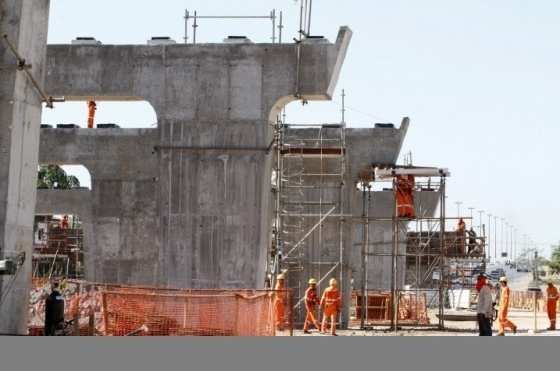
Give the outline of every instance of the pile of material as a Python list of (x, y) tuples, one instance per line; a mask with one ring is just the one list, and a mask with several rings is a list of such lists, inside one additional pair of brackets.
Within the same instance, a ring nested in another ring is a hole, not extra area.
[[(398, 312), (398, 320), (400, 324), (406, 324), (429, 325), (429, 319), (427, 311), (426, 296), (424, 293), (419, 294), (406, 292), (408, 293), (401, 293), (399, 297)], [(367, 308), (367, 325), (384, 325), (389, 324), (392, 318), (391, 297), (391, 292), (369, 292), (367, 298), (368, 303)], [(362, 304), (366, 300), (362, 300), (361, 293), (354, 292), (355, 314), (352, 325), (357, 325), (360, 321), (362, 310)]]

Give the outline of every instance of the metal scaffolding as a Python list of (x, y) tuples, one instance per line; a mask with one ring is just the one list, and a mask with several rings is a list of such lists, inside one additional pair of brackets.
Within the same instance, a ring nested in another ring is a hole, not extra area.
[[(371, 197), (371, 183), (362, 183), (364, 210), (362, 217), (363, 229), (362, 266), (362, 284), (360, 297), (355, 297), (356, 312), (360, 319), (360, 326), (364, 329), (377, 325), (389, 325), (395, 332), (399, 327), (406, 326), (422, 327), (429, 325), (427, 307), (435, 304), (439, 315), (438, 328), (444, 328), (443, 313), (445, 284), (443, 278), (445, 274), (445, 246), (443, 240), (434, 238), (437, 234), (445, 236), (445, 183), (448, 172), (443, 169), (433, 169), (428, 173), (425, 168), (405, 167), (407, 174), (424, 177), (426, 181), (416, 181), (414, 185), (415, 198), (415, 217), (399, 217), (397, 203), (397, 175), (402, 171), (398, 168), (387, 169), (383, 174), (372, 168), (371, 181), (391, 181), (394, 200), (393, 217), (369, 217), (367, 213)], [(369, 233), (372, 223), (391, 223), (392, 239), (390, 246), (383, 246), (383, 242), (379, 243), (369, 243)], [(389, 289), (379, 281), (374, 287), (370, 287), (367, 273), (371, 268), (372, 263), (383, 266), (390, 264), (391, 277)], [(439, 217), (432, 217), (434, 211), (424, 206), (423, 192), (437, 194), (439, 201)], [(372, 312), (374, 318), (369, 318)]]
[[(446, 218), (446, 179), (449, 175), (446, 169), (424, 168), (406, 166), (387, 169), (372, 169), (371, 174), (362, 184), (364, 210), (361, 219), (363, 225), (362, 266), (362, 283), (360, 295), (354, 294), (354, 304), (361, 328), (366, 329), (378, 326), (386, 326), (395, 331), (402, 327), (430, 327), (445, 328), (445, 311), (454, 300), (453, 293), (465, 290), (468, 294), (473, 286), (477, 271), (484, 271), (486, 236), (475, 236), (466, 232), (448, 231), (450, 223), (456, 223), (459, 218)], [(369, 217), (368, 212), (371, 200), (371, 181), (391, 181), (394, 200), (393, 217)], [(415, 175), (414, 192), (415, 217), (399, 217), (398, 209), (397, 192), (398, 186), (397, 177), (402, 174)], [(370, 229), (376, 223), (390, 223), (392, 232), (392, 240), (390, 248), (381, 242), (370, 242)], [(390, 262), (391, 275), (390, 287), (384, 287), (381, 282), (376, 282), (372, 288), (368, 281), (368, 270), (377, 269)], [(429, 200), (430, 193), (439, 200), (439, 211), (434, 218), (434, 211), (424, 206)], [(436, 310), (437, 323), (430, 321), (429, 310)], [(372, 261), (380, 266), (372, 266)]]
[(276, 126), (276, 163), (273, 181), (276, 199), (273, 249), (274, 261), (270, 271), (277, 273), (283, 271), (288, 273), (287, 285), (299, 300), (294, 306), (296, 321), (303, 321), (304, 313), (303, 299), (308, 280), (311, 276), (317, 279), (319, 290), (324, 281), (332, 277), (338, 277), (340, 282), (344, 285), (342, 277), (344, 232), (344, 196), (346, 165), (346, 155), (345, 123), (329, 124), (288, 124), (280, 119)]

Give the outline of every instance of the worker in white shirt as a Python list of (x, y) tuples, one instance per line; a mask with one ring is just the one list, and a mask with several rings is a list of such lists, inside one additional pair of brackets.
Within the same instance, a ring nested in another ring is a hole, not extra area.
[(492, 336), (492, 330), (493, 302), (491, 287), (491, 284), (488, 279), (484, 276), (484, 284), (481, 289), (479, 293), (477, 307), (477, 317), (479, 328), (479, 336)]

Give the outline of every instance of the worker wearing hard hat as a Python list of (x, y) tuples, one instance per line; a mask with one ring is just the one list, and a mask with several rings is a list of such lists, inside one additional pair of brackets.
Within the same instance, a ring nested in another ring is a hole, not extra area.
[(517, 331), (517, 326), (507, 318), (510, 301), (510, 289), (508, 286), (508, 281), (506, 277), (501, 277), (500, 279), (501, 289), (499, 305), (498, 322), (499, 320), (499, 329), (498, 336), (505, 336), (505, 329), (508, 328), (512, 329), (514, 335)]
[(332, 278), (329, 282), (329, 287), (324, 290), (321, 300), (320, 305), (323, 311), (323, 317), (321, 329), (322, 333), (326, 333), (326, 328), (327, 320), (330, 320), (331, 326), (331, 335), (336, 336), (336, 322), (339, 311), (340, 311), (341, 301), (340, 293), (338, 287), (338, 283), (336, 279)]
[(559, 299), (559, 294), (558, 290), (555, 286), (552, 281), (548, 281), (548, 286), (546, 291), (547, 295), (547, 312), (550, 323), (548, 330), (556, 330), (556, 321), (557, 307), (557, 303)]
[(315, 314), (317, 306), (319, 303), (319, 299), (317, 293), (317, 281), (313, 278), (311, 278), (308, 283), (308, 287), (305, 293), (305, 301), (306, 315), (303, 329), (304, 333), (309, 334), (309, 327), (312, 323), (318, 330), (321, 330), (319, 323), (316, 318)]
[(276, 293), (275, 294), (274, 304), (275, 316), (275, 323), (277, 331), (283, 331), (285, 323), (285, 301), (286, 297), (285, 284), (285, 275), (280, 273), (277, 277), (275, 288)]

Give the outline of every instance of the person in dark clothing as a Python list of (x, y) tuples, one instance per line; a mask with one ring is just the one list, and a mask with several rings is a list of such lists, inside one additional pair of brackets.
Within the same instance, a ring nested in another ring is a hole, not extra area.
[(55, 330), (61, 327), (64, 321), (64, 300), (59, 290), (59, 285), (57, 281), (52, 284), (52, 291), (50, 295), (46, 298), (45, 303), (45, 336), (55, 336)]

